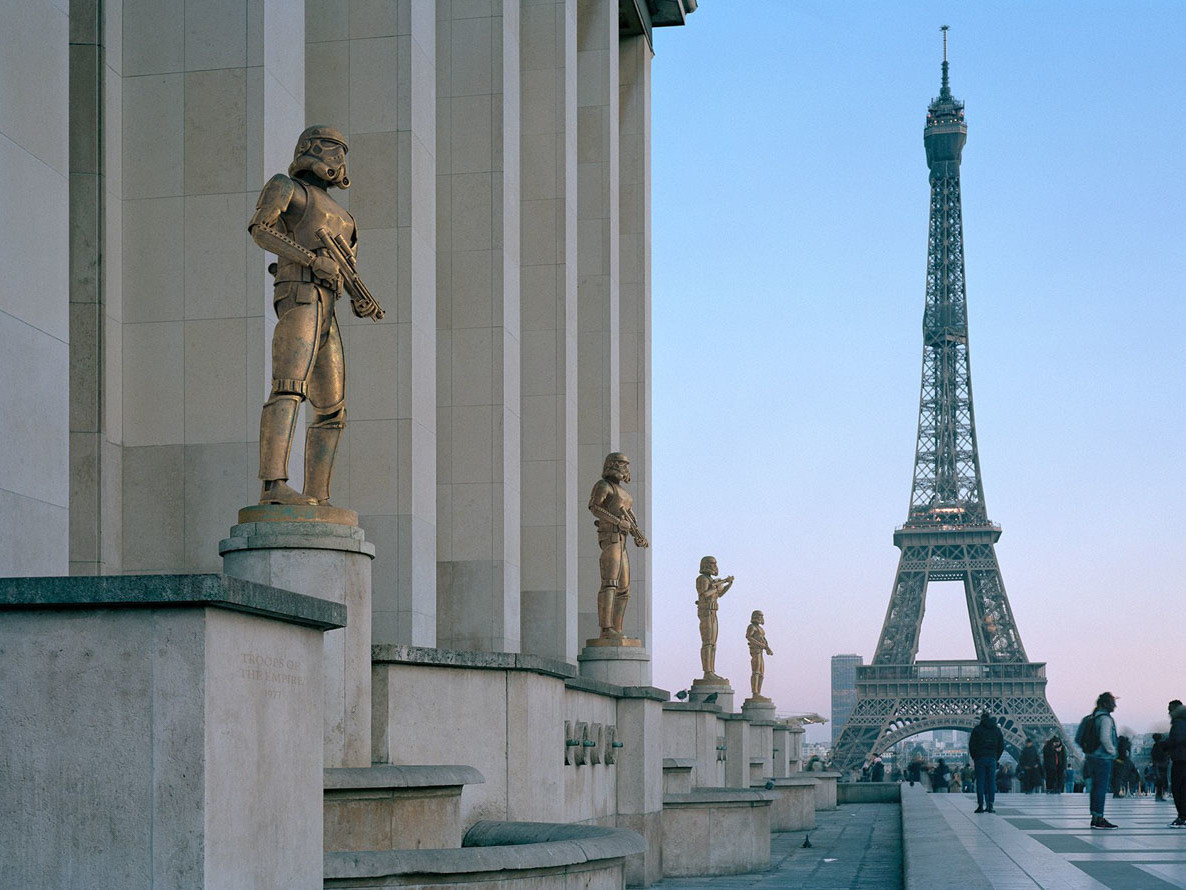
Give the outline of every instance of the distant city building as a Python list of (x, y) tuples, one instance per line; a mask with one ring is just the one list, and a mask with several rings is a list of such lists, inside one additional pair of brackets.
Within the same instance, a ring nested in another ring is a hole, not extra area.
[(831, 718), (831, 737), (834, 745), (855, 705), (856, 699), (856, 668), (863, 664), (863, 657), (856, 654), (837, 654), (831, 658), (831, 685), (832, 689)]

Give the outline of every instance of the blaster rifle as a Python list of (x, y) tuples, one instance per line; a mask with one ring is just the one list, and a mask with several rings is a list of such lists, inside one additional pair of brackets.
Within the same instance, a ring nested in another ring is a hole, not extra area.
[(385, 312), (358, 275), (356, 260), (353, 252), (340, 235), (331, 236), (325, 228), (319, 228), (316, 235), (339, 266), (343, 284), (350, 297), (353, 311), (358, 318), (371, 317), (376, 323), (385, 316)]
[(625, 522), (628, 526), (627, 531), (634, 539), (636, 546), (643, 548), (649, 547), (649, 543), (638, 526), (636, 518), (632, 510), (626, 510), (623, 516), (617, 518), (607, 510), (599, 505), (591, 505), (590, 509), (596, 517), (606, 522), (613, 528), (619, 528)]

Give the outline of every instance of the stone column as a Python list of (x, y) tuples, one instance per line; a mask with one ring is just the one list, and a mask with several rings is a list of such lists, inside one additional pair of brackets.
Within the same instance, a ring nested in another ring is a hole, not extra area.
[(118, 52), (109, 52), (110, 37), (122, 30), (121, 4), (73, 0), (70, 17), (70, 388), (70, 518), (69, 557), (71, 574), (107, 574), (119, 571), (122, 557), (121, 512), (121, 443), (120, 290), (108, 256), (119, 256), (121, 210), (119, 169), (120, 89)]
[(219, 545), (226, 575), (346, 605), (346, 627), (324, 634), (324, 759), (326, 768), (371, 766), (371, 562), (376, 552), (357, 525), (357, 513), (342, 508), (263, 505), (239, 510), (239, 522)]
[(521, 651), (575, 662), (577, 653), (577, 566), (578, 536), (585, 514), (577, 461), (577, 0), (523, 0), (521, 7), (521, 156), (523, 211), (521, 219), (522, 281), (522, 570)]
[[(619, 112), (618, 5), (616, 0), (577, 0), (577, 21), (578, 285), (577, 339), (578, 343), (578, 494), (587, 499), (589, 490), (601, 475), (605, 455), (619, 449), (620, 430), (619, 293)], [(578, 640), (582, 642), (600, 635), (596, 600), (600, 582), (598, 563), (600, 553), (591, 515), (581, 508), (578, 525)], [(623, 631), (633, 638), (637, 629), (627, 621)]]
[(0, 262), (6, 274), (0, 302), (0, 445), (0, 518), (0, 575), (65, 575), (68, 568), (69, 435), (71, 420), (69, 396), (71, 300), (70, 276), (62, 253), (68, 240), (69, 160), (68, 122), (69, 20), (64, 4), (45, 1), (5, 5), (5, 26), (0, 28), (0, 162), (5, 172), (5, 235), (0, 241)]
[(338, 314), (347, 356), (349, 421), (340, 446), (334, 476), (334, 500), (356, 508), (374, 546), (374, 642), (428, 646), (436, 644), (436, 214), (436, 9), (431, 0), (397, 0), (389, 4), (349, 5), (343, 1), (306, 5), (306, 123), (327, 123), (342, 129), (348, 140), (352, 189), (334, 194), (347, 203), (360, 229), (359, 272), (388, 313), (382, 323), (356, 319), (342, 304)]
[[(640, 526), (649, 532), (652, 528), (651, 419), (651, 66), (653, 55), (646, 36), (639, 35), (618, 40), (620, 62), (619, 201), (620, 214), (618, 351), (620, 360), (619, 383), (620, 449), (631, 458), (632, 487)], [(632, 553), (632, 593), (625, 623), (648, 651), (652, 648), (652, 624), (651, 549)]]
[[(107, 261), (120, 263), (122, 280), (123, 571), (135, 572), (213, 571), (220, 567), (213, 548), (237, 507), (258, 500), (258, 436), (260, 409), (268, 391), (270, 336), (274, 321), (269, 256), (252, 244), (245, 228), (264, 182), (290, 164), (295, 139), (304, 126), (304, 4), (301, 0), (165, 0), (125, 5), (122, 32), (122, 252)], [(302, 466), (297, 446), (289, 469), (299, 480)]]
[(444, 3), (437, 5), (437, 380), (437, 640), (440, 647), (487, 651), (518, 651), (520, 644), (520, 114), (519, 5), (511, 1), (483, 11), (480, 4)]

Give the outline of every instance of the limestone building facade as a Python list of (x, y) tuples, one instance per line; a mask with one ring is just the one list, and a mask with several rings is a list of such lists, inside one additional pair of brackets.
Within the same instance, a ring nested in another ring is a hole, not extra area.
[[(349, 421), (334, 474), (334, 502), (356, 509), (374, 548), (374, 643), (533, 654), (575, 663), (584, 640), (596, 635), (597, 549), (585, 501), (607, 451), (630, 454), (640, 523), (646, 529), (650, 504), (650, 77), (658, 27), (685, 23), (690, 0), (31, 0), (4, 4), (0, 26), (0, 158), (12, 175), (1, 200), (6, 226), (0, 257), (9, 284), (0, 298), (0, 576), (208, 572), (221, 569), (217, 545), (241, 507), (257, 500), (258, 411), (265, 395), (273, 318), (269, 257), (251, 243), (244, 227), (263, 182), (288, 165), (296, 135), (310, 122), (332, 123), (349, 137), (352, 189), (343, 196), (361, 229), (360, 272), (389, 311), (379, 325), (341, 313), (348, 368)], [(651, 647), (650, 553), (638, 551), (626, 628)]]

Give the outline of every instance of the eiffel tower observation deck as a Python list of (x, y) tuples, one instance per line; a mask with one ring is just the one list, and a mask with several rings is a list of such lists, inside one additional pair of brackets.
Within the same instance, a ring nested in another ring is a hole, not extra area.
[[(947, 27), (943, 27), (944, 49), (940, 94), (929, 104), (923, 136), (931, 182), (921, 390), (912, 490), (906, 522), (894, 531), (893, 542), (902, 551), (879, 641), (871, 665), (857, 668), (857, 702), (833, 751), (833, 764), (840, 769), (858, 768), (867, 756), (880, 753), (912, 735), (935, 729), (971, 729), (987, 709), (1003, 730), (1007, 748), (1016, 759), (1028, 736), (1038, 744), (1062, 730), (1045, 697), (1045, 664), (1029, 662), (1008, 600), (994, 549), (1002, 528), (988, 519), (976, 441), (970, 366), (960, 186), (960, 162), (967, 135), (963, 104), (951, 94), (947, 56)], [(963, 581), (976, 659), (960, 661), (916, 661), (929, 582)]]

